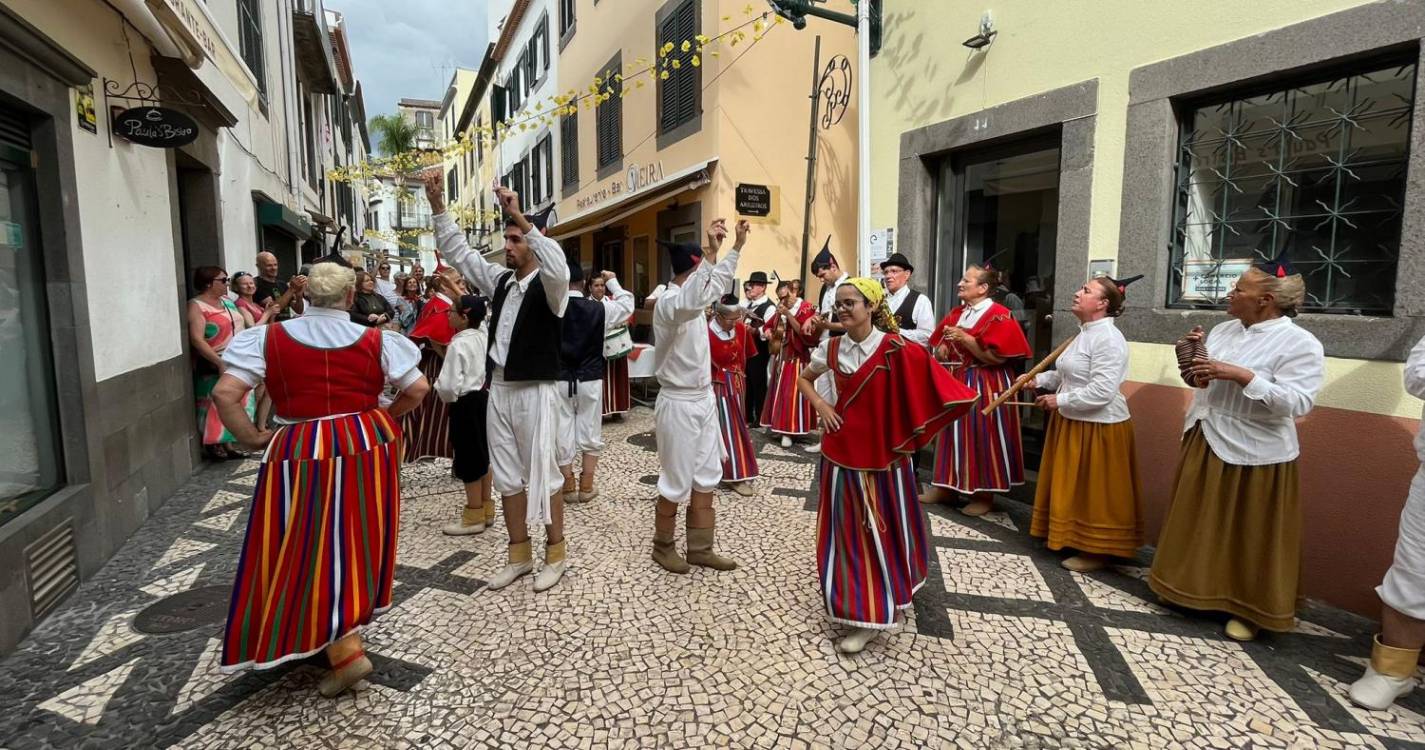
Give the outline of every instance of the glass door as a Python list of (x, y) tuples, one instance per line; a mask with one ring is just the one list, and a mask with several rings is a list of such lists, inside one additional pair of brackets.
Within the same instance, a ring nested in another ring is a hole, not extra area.
[[(937, 196), (937, 248), (934, 273), (937, 310), (948, 310), (958, 303), (956, 284), (969, 265), (990, 265), (999, 272), (1002, 282), (990, 295), (1009, 310), (1026, 334), (1033, 353), (1032, 360), (1023, 364), (1023, 370), (1048, 354), (1056, 344), (1052, 337), (1053, 298), (1060, 160), (1058, 133), (1050, 137), (957, 155), (942, 161)], [(1037, 468), (1045, 423), (1044, 414), (1035, 408), (1021, 411), (1027, 466)]]

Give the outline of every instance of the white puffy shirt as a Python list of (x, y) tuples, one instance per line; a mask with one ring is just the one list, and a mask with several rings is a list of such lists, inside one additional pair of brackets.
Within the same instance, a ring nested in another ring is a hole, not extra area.
[[(1404, 386), (1406, 391), (1417, 398), (1425, 399), (1425, 338), (1421, 338), (1409, 354), (1404, 370)], [(1425, 462), (1425, 415), (1423, 415), (1420, 429), (1414, 442), (1417, 452), (1417, 456)]]
[[(899, 332), (904, 338), (929, 348), (929, 339), (935, 330), (937, 321), (934, 315), (932, 303), (928, 295), (921, 293), (912, 310), (911, 318)], [(908, 283), (897, 291), (888, 295), (886, 301), (892, 315), (897, 312), (912, 289)]]
[(699, 263), (682, 285), (670, 283), (655, 305), (653, 316), (655, 373), (661, 388), (671, 393), (681, 390), (688, 396), (711, 389), (711, 362), (709, 342), (704, 323), (704, 310), (719, 299), (732, 282), (739, 257), (739, 251), (733, 248), (717, 264)]
[(452, 337), (434, 387), (439, 399), (446, 403), (453, 403), (466, 394), (484, 389), (486, 379), (487, 335), (486, 326), (483, 322), (479, 327), (461, 330)]
[(1124, 335), (1117, 329), (1113, 318), (1104, 318), (1082, 325), (1079, 333), (1057, 360), (1056, 369), (1045, 372), (1036, 377), (1036, 387), (1055, 391), (1059, 410), (1063, 417), (1079, 421), (1112, 424), (1130, 420), (1129, 409), (1120, 388), (1126, 377), (1128, 361), (1128, 348)]
[(1197, 389), (1185, 422), (1185, 431), (1200, 423), (1209, 446), (1222, 461), (1233, 465), (1254, 466), (1295, 461), (1300, 452), (1295, 420), (1310, 412), (1324, 378), (1324, 352), (1319, 340), (1288, 318), (1280, 317), (1248, 327), (1234, 319), (1215, 326), (1207, 336), (1206, 344), (1209, 358), (1253, 370), (1255, 377), (1245, 388), (1228, 381), (1215, 380), (1205, 389)]

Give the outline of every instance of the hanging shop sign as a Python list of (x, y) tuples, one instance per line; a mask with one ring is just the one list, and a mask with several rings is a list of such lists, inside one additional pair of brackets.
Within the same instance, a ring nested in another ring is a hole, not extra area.
[(122, 111), (114, 118), (113, 132), (126, 140), (141, 145), (159, 148), (176, 148), (194, 142), (199, 134), (198, 126), (192, 118), (176, 110), (157, 107), (138, 107)]

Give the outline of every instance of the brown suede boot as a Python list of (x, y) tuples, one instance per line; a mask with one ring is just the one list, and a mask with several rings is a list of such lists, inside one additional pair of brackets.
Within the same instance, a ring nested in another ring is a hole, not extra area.
[(721, 571), (730, 571), (737, 568), (736, 562), (713, 551), (715, 532), (713, 528), (700, 529), (688, 528), (687, 533), (687, 564), (706, 567)]
[(652, 556), (653, 560), (666, 570), (676, 574), (686, 574), (690, 572), (690, 567), (688, 563), (677, 551), (674, 539), (671, 535), (655, 535)]

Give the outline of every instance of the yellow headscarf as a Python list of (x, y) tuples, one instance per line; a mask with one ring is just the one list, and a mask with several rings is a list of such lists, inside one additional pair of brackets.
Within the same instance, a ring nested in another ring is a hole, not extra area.
[(875, 316), (874, 312), (880, 310), (884, 324), (880, 326), (888, 333), (895, 333), (899, 330), (896, 321), (885, 301), (885, 289), (878, 280), (866, 277), (852, 277), (846, 283), (856, 288), (867, 301), (873, 312), (873, 324)]

